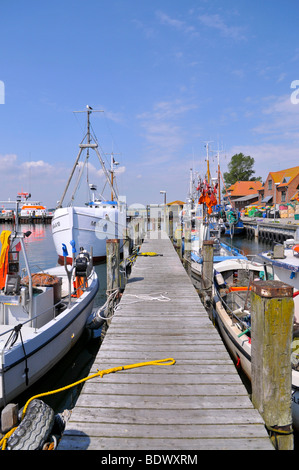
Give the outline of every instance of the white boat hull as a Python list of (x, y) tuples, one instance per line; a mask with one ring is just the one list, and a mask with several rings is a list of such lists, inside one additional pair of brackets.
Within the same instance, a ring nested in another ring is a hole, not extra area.
[(103, 261), (106, 257), (106, 239), (121, 239), (120, 245), (121, 247), (124, 234), (125, 224), (125, 215), (119, 213), (118, 208), (103, 207), (99, 208), (83, 207), (69, 207), (57, 209), (55, 212), (52, 221), (52, 231), (54, 244), (59, 258), (63, 260), (63, 251), (62, 247), (65, 243), (68, 253), (67, 261), (70, 262), (72, 258), (72, 248), (70, 241), (74, 240), (77, 254), (82, 246), (87, 251), (92, 251), (94, 261)]
[[(95, 272), (88, 282), (88, 286), (86, 290), (80, 298), (73, 298), (70, 308), (68, 307), (57, 316), (39, 328), (36, 328), (27, 323), (21, 328), (22, 339), (19, 334), (17, 341), (11, 346), (4, 348), (9, 337), (10, 333), (0, 336), (0, 408), (15, 398), (38, 380), (46, 373), (70, 350), (80, 337), (83, 332), (88, 317), (91, 313), (95, 297), (99, 286), (98, 279)], [(0, 325), (0, 335), (10, 328), (6, 325)], [(51, 274), (57, 274), (62, 267), (47, 271)]]

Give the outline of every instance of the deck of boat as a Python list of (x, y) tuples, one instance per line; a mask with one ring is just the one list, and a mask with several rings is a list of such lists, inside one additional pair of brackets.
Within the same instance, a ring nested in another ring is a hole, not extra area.
[(138, 256), (121, 301), (90, 373), (114, 367), (172, 357), (177, 361), (173, 366), (149, 366), (123, 371), (86, 381), (59, 445), (58, 450), (166, 450), (273, 449), (260, 414), (253, 407), (246, 390), (219, 335), (202, 304), (168, 237), (164, 233), (157, 238), (157, 232), (149, 232), (141, 248), (141, 252), (155, 252), (163, 256)]

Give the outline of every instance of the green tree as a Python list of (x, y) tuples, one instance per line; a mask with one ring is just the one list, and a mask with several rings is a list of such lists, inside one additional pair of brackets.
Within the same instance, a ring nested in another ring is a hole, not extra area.
[(227, 188), (238, 181), (262, 181), (261, 177), (254, 177), (255, 170), (253, 168), (255, 161), (253, 157), (248, 156), (244, 156), (243, 152), (235, 155), (231, 158), (230, 164), (229, 162), (228, 167), (229, 171), (224, 173), (224, 180)]

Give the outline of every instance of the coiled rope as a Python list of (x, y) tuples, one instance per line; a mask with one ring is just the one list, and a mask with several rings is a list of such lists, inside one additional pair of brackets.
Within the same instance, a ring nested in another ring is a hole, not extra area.
[[(167, 358), (165, 359), (156, 360), (145, 362), (143, 362), (121, 366), (103, 370), (99, 370), (95, 373), (68, 385), (55, 390), (50, 391), (35, 395), (28, 400), (25, 405), (22, 412), (21, 421), (23, 420), (29, 405), (32, 400), (64, 391), (80, 384), (86, 381), (96, 377), (102, 377), (108, 374), (140, 367), (148, 366), (152, 365), (157, 366), (161, 366), (174, 365), (176, 361), (172, 358)], [(0, 441), (1, 450), (6, 450), (6, 444), (8, 439), (18, 427), (15, 427), (10, 430)]]

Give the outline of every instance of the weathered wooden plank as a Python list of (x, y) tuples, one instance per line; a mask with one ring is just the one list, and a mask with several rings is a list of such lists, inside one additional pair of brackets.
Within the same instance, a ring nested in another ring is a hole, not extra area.
[[(176, 377), (182, 375), (187, 377), (195, 375), (203, 375), (207, 374), (212, 375), (216, 375), (219, 381), (219, 375), (223, 375), (224, 378), (227, 374), (236, 376), (236, 380), (241, 380), (236, 372), (235, 368), (231, 361), (220, 363), (218, 362), (214, 364), (207, 362), (201, 361), (199, 368), (198, 363), (194, 364), (182, 364), (176, 366)], [(100, 364), (104, 367), (99, 370), (104, 370), (112, 368), (119, 366), (119, 364), (108, 359), (104, 360), (101, 360), (100, 363), (94, 362), (91, 369), (91, 373), (95, 373), (100, 368), (98, 367)], [(135, 376), (144, 375), (149, 375), (147, 368), (140, 368), (136, 369), (126, 370), (125, 375), (137, 375)], [(161, 374), (167, 378), (167, 373), (163, 367), (157, 367), (149, 376), (158, 376)], [(105, 376), (107, 378), (120, 375), (118, 374), (114, 374)], [(145, 378), (141, 379), (145, 381)]]
[[(176, 374), (175, 376), (172, 374), (163, 374), (163, 384), (166, 385), (174, 384), (181, 385), (219, 384), (219, 372), (212, 374), (211, 373), (205, 374), (201, 373), (187, 374)], [(138, 374), (131, 372), (130, 374), (124, 373), (126, 374), (120, 373), (105, 375), (103, 379), (107, 384), (115, 383), (122, 384), (126, 383), (131, 385), (140, 383), (141, 379), (143, 384), (153, 384), (157, 385), (161, 384), (161, 374), (146, 374), (142, 377)], [(241, 382), (239, 377), (234, 373), (229, 374), (223, 374), (223, 384), (240, 384)], [(100, 378), (96, 377), (89, 380), (89, 383), (98, 383), (99, 379)]]
[(101, 394), (110, 395), (119, 395), (124, 396), (124, 401), (127, 395), (150, 396), (167, 396), (168, 399), (179, 394), (185, 396), (199, 396), (209, 395), (210, 397), (238, 395), (247, 395), (246, 390), (242, 383), (226, 383), (210, 384), (210, 383), (186, 385), (171, 383), (165, 384), (163, 380), (163, 386), (157, 388), (156, 384), (146, 383), (116, 383), (106, 382), (105, 377), (96, 382), (88, 381), (85, 386), (85, 392), (90, 393), (96, 393), (100, 386)]
[(136, 424), (153, 425), (165, 424), (167, 422), (169, 426), (178, 424), (182, 425), (191, 424), (202, 425), (216, 423), (216, 426), (234, 424), (264, 424), (260, 414), (257, 412), (253, 415), (249, 413), (247, 408), (236, 413), (231, 409), (222, 409), (220, 414), (219, 409), (187, 409), (182, 413), (175, 413), (171, 410), (165, 409), (149, 409), (115, 408), (102, 408), (95, 403), (87, 408), (82, 408), (81, 414), (77, 413), (76, 417), (77, 421), (85, 421), (89, 423), (95, 423), (104, 425), (110, 423), (117, 424), (121, 421), (124, 425), (133, 422)]
[(230, 409), (237, 413), (239, 412), (235, 410), (242, 410), (247, 409), (249, 413), (255, 412), (257, 413), (248, 397), (245, 394), (240, 396), (220, 396), (216, 399), (210, 396), (196, 396), (172, 396), (170, 400), (165, 399), (161, 396), (153, 396), (141, 397), (138, 395), (128, 395), (124, 403), (123, 397), (119, 395), (110, 395), (108, 400), (100, 394), (101, 387), (98, 388), (99, 394), (87, 393), (84, 387), (84, 393), (81, 393), (78, 399), (75, 410), (73, 411), (69, 425), (71, 426), (72, 420), (76, 420), (76, 415), (79, 414), (82, 407), (98, 406), (99, 399), (101, 402), (100, 408), (110, 407), (108, 408), (129, 408), (144, 409), (148, 408), (173, 410), (179, 413), (183, 416), (186, 409), (198, 410), (199, 409), (216, 409), (221, 410)]
[[(217, 450), (243, 450), (247, 451), (252, 450), (269, 450), (269, 442), (268, 438), (250, 438), (246, 437), (242, 439), (237, 436), (231, 439), (225, 437), (214, 439), (207, 439), (203, 438), (197, 439), (176, 439), (170, 438), (166, 440), (156, 439), (152, 438), (148, 439), (121, 437), (123, 438), (98, 438), (90, 437), (83, 433), (79, 433), (75, 435), (66, 436), (59, 445), (59, 450), (89, 450), (116, 451), (117, 455), (121, 455), (121, 450), (133, 449), (136, 451), (142, 450), (147, 451), (152, 454), (154, 448), (156, 451), (165, 450), (169, 450), (173, 453), (182, 450), (186, 451)], [(159, 457), (158, 455), (155, 462), (158, 463)], [(138, 456), (138, 459), (143, 458)]]
[(225, 436), (228, 438), (238, 437), (239, 438), (265, 438), (265, 430), (263, 425), (238, 424), (236, 437), (236, 425), (211, 425), (205, 424), (195, 425), (187, 423), (183, 425), (178, 424), (174, 425), (163, 424), (155, 425), (137, 425), (133, 423), (128, 424), (116, 423), (118, 424), (110, 423), (104, 426), (101, 424), (78, 421), (76, 424), (76, 431), (71, 433), (73, 435), (79, 433), (83, 433), (89, 436), (102, 438), (105, 437), (122, 438), (124, 437), (140, 439), (144, 438), (159, 439), (196, 439), (194, 438), (215, 439), (221, 438)]

